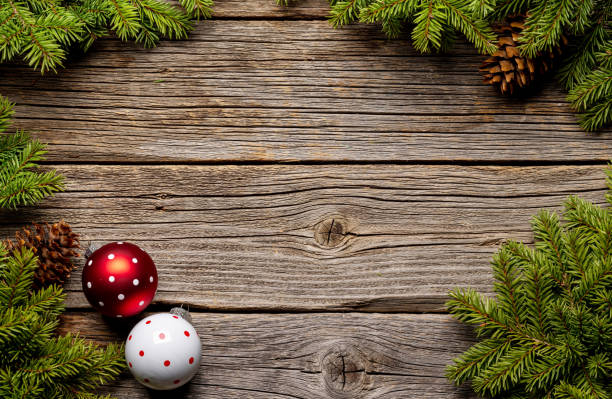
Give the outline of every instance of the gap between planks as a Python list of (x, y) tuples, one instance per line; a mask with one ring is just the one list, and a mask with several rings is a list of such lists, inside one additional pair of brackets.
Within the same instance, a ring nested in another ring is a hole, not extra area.
[(610, 163), (597, 160), (575, 160), (568, 162), (561, 159), (515, 161), (507, 160), (488, 161), (464, 159), (450, 161), (444, 160), (417, 161), (413, 160), (375, 160), (371, 161), (363, 160), (277, 160), (198, 160), (165, 160), (133, 161), (125, 160), (121, 161), (115, 160), (83, 160), (64, 160), (60, 162), (48, 161), (39, 161), (38, 164), (54, 168), (60, 168), (64, 165), (80, 165), (101, 166), (105, 165), (126, 166), (251, 166), (269, 166), (280, 165), (313, 166), (319, 165), (334, 166), (347, 166), (354, 165), (365, 166), (369, 165), (376, 166), (384, 165), (395, 166), (408, 166), (412, 165), (431, 166), (482, 166), (501, 167), (505, 166), (516, 167), (559, 166), (599, 166), (604, 168)]

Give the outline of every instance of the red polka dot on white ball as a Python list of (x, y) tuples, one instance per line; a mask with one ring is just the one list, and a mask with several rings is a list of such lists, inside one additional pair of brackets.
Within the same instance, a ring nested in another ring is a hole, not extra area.
[(192, 324), (180, 315), (189, 313), (179, 308), (177, 314), (167, 313), (161, 313), (146, 317), (133, 327), (127, 338), (125, 349), (126, 362), (130, 371), (137, 381), (150, 388), (158, 390), (168, 390), (178, 388), (191, 380), (198, 371), (201, 359), (201, 343), (198, 335)]

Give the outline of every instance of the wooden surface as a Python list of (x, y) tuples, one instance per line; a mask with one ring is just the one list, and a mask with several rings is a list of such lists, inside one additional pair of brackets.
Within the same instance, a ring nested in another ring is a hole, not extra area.
[(19, 68), (1, 67), (0, 91), (17, 103), (17, 126), (40, 131), (40, 138), (54, 145), (49, 158), (55, 162), (205, 162), (209, 163), (303, 161), (488, 162), (605, 162), (609, 159), (612, 135), (583, 133), (580, 129), (561, 92), (553, 83), (528, 100), (500, 98), (490, 87), (483, 86), (477, 70), (481, 60), (467, 44), (460, 44), (447, 56), (419, 56), (404, 40), (387, 41), (376, 26), (360, 25), (333, 31), (326, 20), (257, 20), (231, 19), (201, 22), (188, 41), (166, 42), (152, 51), (114, 40), (101, 40), (90, 53), (73, 62), (57, 76), (45, 76)]
[[(270, 398), (389, 398), (408, 397), (431, 398), (470, 398), (467, 388), (458, 389), (448, 384), (443, 377), (445, 365), (475, 339), (469, 330), (459, 325), (447, 315), (328, 313), (306, 314), (209, 314), (195, 313), (193, 322), (201, 338), (205, 342), (201, 370), (192, 383), (180, 392), (188, 396), (207, 398), (229, 397)], [(96, 313), (82, 313), (65, 316), (62, 331), (82, 330), (98, 342), (125, 337), (131, 325), (105, 319)], [(110, 390), (120, 398), (149, 398), (133, 379), (124, 379), (119, 390)]]
[[(200, 22), (188, 41), (164, 43), (151, 51), (112, 39), (102, 40), (87, 55), (75, 57), (59, 75), (42, 76), (16, 65), (0, 67), (0, 92), (18, 104), (15, 126), (33, 131), (49, 145), (48, 165), (67, 175), (67, 191), (35, 208), (0, 213), (0, 237), (31, 221), (68, 220), (87, 243), (129, 239), (152, 254), (160, 275), (159, 290), (150, 311), (164, 311), (176, 303), (189, 306), (204, 343), (202, 368), (194, 381), (171, 397), (204, 398), (470, 398), (468, 387), (455, 388), (444, 379), (444, 366), (475, 341), (470, 331), (443, 313), (448, 289), (468, 286), (491, 294), (490, 256), (506, 238), (532, 242), (529, 219), (540, 208), (559, 209), (564, 198), (572, 193), (603, 204), (605, 189), (603, 168), (610, 157), (611, 131), (588, 135), (579, 129), (562, 93), (551, 81), (529, 99), (503, 99), (481, 84), (477, 69), (481, 59), (468, 45), (460, 44), (448, 55), (418, 56), (406, 40), (387, 41), (374, 26), (354, 26), (334, 31), (325, 20), (328, 8), (323, 1), (307, 0), (288, 8), (277, 7), (272, 0), (227, 0), (217, 4), (215, 20)], [(124, 338), (133, 321), (105, 320), (89, 308), (80, 290), (79, 270), (67, 285), (69, 309), (60, 328), (103, 342)], [(127, 375), (106, 390), (118, 398), (170, 397), (145, 390)]]
[[(114, 240), (132, 241), (146, 248), (157, 263), (160, 279), (157, 301), (170, 304), (186, 302), (195, 307), (214, 310), (253, 310), (296, 311), (345, 310), (409, 312), (441, 311), (449, 289), (470, 286), (489, 293), (491, 287), (489, 261), (500, 241), (509, 238), (531, 242), (529, 219), (538, 208), (557, 208), (568, 194), (579, 193), (592, 201), (603, 202), (605, 187), (602, 166), (480, 167), (437, 165), (266, 165), (258, 166), (138, 165), (55, 165), (67, 177), (68, 191), (47, 202), (45, 208), (19, 212), (8, 226), (1, 226), (5, 235), (30, 220), (69, 220), (86, 241), (102, 243)], [(69, 291), (68, 306), (81, 308), (89, 306), (81, 292), (79, 272), (67, 287)]]

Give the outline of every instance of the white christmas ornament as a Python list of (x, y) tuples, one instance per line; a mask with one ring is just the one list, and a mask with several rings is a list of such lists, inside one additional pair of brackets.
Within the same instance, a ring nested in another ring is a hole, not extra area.
[(190, 323), (191, 318), (188, 312), (181, 308), (174, 308), (168, 313), (161, 313), (146, 317), (133, 327), (126, 341), (125, 351), (126, 361), (130, 371), (137, 381), (150, 388), (158, 390), (168, 390), (178, 388), (193, 378), (199, 368), (201, 357), (201, 344), (198, 334)]

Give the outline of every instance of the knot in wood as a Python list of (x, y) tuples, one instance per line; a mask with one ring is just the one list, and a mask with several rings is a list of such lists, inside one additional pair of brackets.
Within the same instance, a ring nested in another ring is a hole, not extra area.
[(337, 217), (332, 217), (324, 220), (318, 223), (315, 227), (314, 237), (316, 241), (320, 246), (328, 248), (333, 248), (341, 245), (344, 241), (348, 233), (347, 230), (347, 222), (343, 218)]
[(321, 363), (321, 368), (326, 390), (332, 398), (353, 398), (357, 397), (356, 393), (363, 390), (366, 378), (365, 369), (366, 360), (360, 351), (351, 344), (341, 343), (336, 343), (323, 356)]

